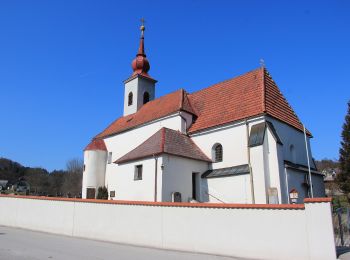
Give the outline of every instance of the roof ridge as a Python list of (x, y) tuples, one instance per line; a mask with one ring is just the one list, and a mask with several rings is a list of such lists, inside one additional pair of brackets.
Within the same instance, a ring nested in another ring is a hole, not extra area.
[(263, 92), (263, 97), (262, 95), (263, 103), (262, 101), (263, 110), (264, 114), (266, 111), (266, 88), (265, 79), (265, 75), (267, 71), (268, 70), (264, 67), (262, 67), (262, 76)]
[(232, 80), (237, 79), (246, 75), (260, 70), (261, 69), (260, 67), (255, 69), (254, 69), (247, 72), (243, 74), (241, 74), (237, 76), (232, 77), (230, 78), (208, 86), (209, 87), (206, 87), (191, 93), (189, 93), (189, 95), (193, 95), (197, 93), (208, 89), (224, 83), (228, 82)]

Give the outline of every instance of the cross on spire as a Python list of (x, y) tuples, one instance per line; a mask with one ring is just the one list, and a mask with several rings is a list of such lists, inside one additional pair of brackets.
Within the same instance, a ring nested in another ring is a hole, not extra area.
[(264, 59), (261, 58), (259, 62), (261, 67), (264, 68), (265, 68), (266, 64), (265, 66), (265, 62)]
[(141, 23), (140, 29), (141, 31), (141, 37), (145, 36), (144, 35), (145, 27), (145, 25), (144, 25), (146, 21), (145, 20), (143, 17), (140, 19)]

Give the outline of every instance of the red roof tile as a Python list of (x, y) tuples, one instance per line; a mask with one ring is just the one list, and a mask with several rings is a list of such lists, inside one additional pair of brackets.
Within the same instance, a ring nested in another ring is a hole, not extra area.
[(294, 127), (302, 132), (304, 127), (288, 103), (265, 68), (260, 68), (240, 76), (214, 85), (189, 95), (189, 101), (195, 109), (198, 117), (188, 131), (192, 133), (208, 128), (217, 126), (255, 116), (267, 114)]
[(167, 116), (174, 113), (178, 111), (185, 111), (194, 114), (193, 108), (191, 107), (187, 98), (187, 93), (182, 89), (161, 97), (157, 99), (151, 101), (142, 106), (139, 111), (133, 114), (122, 117), (119, 118), (115, 121), (102, 132), (94, 138), (104, 138), (108, 136), (128, 130), (148, 122)]
[[(187, 93), (182, 89), (149, 102), (143, 106), (138, 112), (118, 119), (109, 126), (101, 133), (96, 136), (96, 138), (102, 138), (128, 130), (143, 124), (166, 116), (181, 110), (186, 111), (192, 114), (196, 115), (196, 119), (189, 129), (189, 133), (194, 133), (205, 129), (256, 116), (267, 114), (298, 129), (303, 132), (303, 126), (291, 107), (286, 100), (265, 68), (259, 68), (245, 74), (226, 81), (221, 82), (199, 91), (191, 94)], [(309, 136), (312, 133), (308, 132)]]
[(162, 128), (140, 145), (125, 155), (118, 159), (115, 163), (123, 163), (148, 157), (155, 155), (159, 155), (164, 153), (178, 156), (192, 159), (211, 162), (211, 161), (198, 147), (188, 136), (181, 133), (181, 132), (166, 128)]
[(98, 150), (107, 151), (107, 149), (105, 143), (103, 139), (94, 139), (91, 141), (92, 142), (88, 144), (84, 150), (84, 151), (91, 150)]

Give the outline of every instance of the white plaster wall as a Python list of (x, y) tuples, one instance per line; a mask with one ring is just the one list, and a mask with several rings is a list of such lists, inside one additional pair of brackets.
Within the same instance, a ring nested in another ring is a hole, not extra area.
[(255, 203), (264, 204), (268, 203), (267, 202), (267, 193), (265, 181), (265, 170), (264, 151), (264, 147), (265, 146), (261, 145), (259, 146), (255, 146), (250, 148), (251, 164), (251, 168), (253, 177), (254, 193)]
[(2, 210), (0, 216), (0, 225), (23, 228), (66, 235), (73, 235), (74, 215), (74, 202), (27, 199), (8, 198), (0, 197), (0, 208), (7, 210)]
[[(216, 130), (205, 131), (195, 134), (191, 135), (192, 140), (197, 144), (208, 157), (212, 159), (212, 149), (215, 144), (218, 143), (222, 144), (223, 148), (223, 162), (212, 163), (212, 169), (215, 169), (229, 167), (240, 165), (248, 163), (247, 152), (247, 139), (246, 126), (244, 122), (241, 122), (214, 129)], [(264, 118), (257, 118), (249, 121), (249, 128), (254, 124), (262, 122)]]
[[(283, 174), (283, 167), (279, 167), (283, 165), (283, 161), (281, 157), (283, 156), (279, 151), (281, 145), (277, 143), (277, 142), (270, 131), (267, 127), (265, 134), (265, 138), (264, 143), (265, 149), (264, 154), (265, 154), (267, 158), (266, 159), (268, 162), (268, 184), (267, 188), (277, 188), (278, 194), (278, 199), (279, 203), (282, 203), (282, 193), (284, 186), (281, 186), (284, 184), (283, 179), (281, 179), (281, 175), (283, 178), (282, 172)], [(282, 181), (282, 185), (281, 184)]]
[(197, 194), (199, 198), (201, 198), (200, 179), (200, 175), (208, 169), (208, 163), (206, 162), (189, 159), (170, 155), (163, 155), (163, 165), (164, 167), (162, 177), (162, 201), (171, 201), (171, 196), (173, 192), (180, 192), (182, 196), (182, 201), (187, 203), (189, 199), (192, 199), (192, 173), (197, 172), (196, 182), (199, 183), (196, 185), (197, 189)]
[[(288, 182), (288, 187), (290, 192), (293, 188), (297, 190), (299, 194), (298, 203), (302, 203), (304, 199), (305, 198), (309, 198), (309, 196), (307, 192), (307, 190), (302, 184), (305, 180), (305, 175), (308, 175), (308, 173), (299, 171), (289, 168), (287, 168)], [(312, 180), (314, 197), (325, 197), (325, 189), (322, 175), (312, 173)]]
[[(307, 157), (306, 153), (304, 133), (292, 127), (273, 118), (269, 117), (268, 116), (268, 120), (272, 122), (278, 134), (282, 141), (283, 145), (283, 156), (284, 160), (287, 160), (298, 164), (307, 165)], [(311, 167), (313, 165), (312, 158), (312, 153), (310, 145), (310, 140), (307, 138), (310, 162)], [(294, 161), (289, 149), (292, 144), (295, 150), (295, 161)]]
[(308, 259), (331, 260), (336, 259), (330, 207), (330, 203), (318, 203), (306, 204), (304, 209), (281, 209), (207, 208), (172, 207), (162, 206), (128, 205), (78, 202), (68, 201), (55, 201), (15, 198), (0, 196), (0, 208), (7, 208), (0, 215), (0, 225), (11, 226), (55, 233), (115, 242), (169, 249), (206, 253), (252, 259)]
[[(308, 237), (309, 255), (309, 259), (327, 259), (325, 258), (334, 259), (335, 257), (335, 241), (334, 236), (328, 235), (333, 232), (333, 227), (332, 214), (330, 204), (326, 203), (306, 203), (305, 206), (306, 224), (306, 228)], [(323, 238), (322, 245), (317, 241), (319, 238)], [(330, 253), (328, 255), (324, 255), (325, 251)]]
[[(152, 158), (148, 158), (119, 165), (117, 171), (113, 173), (113, 181), (109, 181), (108, 190), (110, 191), (115, 190), (115, 198), (113, 199), (120, 200), (149, 201), (154, 201), (155, 185), (155, 159), (151, 157)], [(162, 171), (161, 170), (162, 158), (158, 158), (157, 174), (158, 186), (157, 198), (160, 202), (161, 200)], [(134, 180), (134, 173), (136, 165), (142, 165), (143, 167), (142, 180)]]
[(312, 175), (313, 193), (314, 197), (324, 197), (326, 196), (325, 189), (324, 179), (322, 175), (316, 174), (312, 174)]
[(184, 121), (182, 125), (182, 128), (181, 132), (186, 133), (187, 133), (187, 130), (191, 127), (193, 120), (193, 115), (183, 111), (181, 111), (180, 114), (183, 118)]
[[(123, 132), (119, 134), (104, 139), (108, 152), (112, 152), (112, 163), (135, 148), (163, 127), (181, 131), (183, 121), (178, 113), (177, 113), (161, 120), (155, 121), (140, 127), (135, 128), (129, 131)], [(121, 172), (120, 166), (114, 163), (106, 165), (106, 175), (105, 184), (113, 190), (117, 184), (116, 176), (120, 174)]]
[(223, 203), (251, 203), (251, 195), (250, 174), (246, 174), (242, 175), (214, 178), (202, 178), (202, 202)]
[(82, 196), (82, 198), (86, 198), (86, 188), (95, 188), (97, 193), (98, 187), (105, 185), (105, 177), (107, 157), (107, 152), (99, 150), (88, 150), (84, 152), (84, 160), (85, 170), (83, 173)]
[[(148, 92), (150, 96), (150, 101), (154, 99), (155, 95), (155, 82), (141, 77), (137, 77), (125, 83), (124, 100), (124, 116), (137, 112), (143, 104), (143, 96), (144, 92)], [(131, 91), (133, 94), (133, 104), (129, 106), (128, 105), (128, 96)]]

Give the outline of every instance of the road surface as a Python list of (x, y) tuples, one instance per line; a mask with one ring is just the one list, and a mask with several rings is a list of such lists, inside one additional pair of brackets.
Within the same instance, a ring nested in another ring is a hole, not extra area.
[(0, 259), (13, 260), (34, 260), (51, 259), (74, 260), (80, 259), (89, 260), (115, 259), (126, 260), (150, 259), (185, 260), (229, 260), (238, 259), (242, 260), (242, 258), (234, 258), (202, 254), (190, 253), (166, 250), (111, 243), (71, 237), (37, 232), (21, 229), (12, 228), (0, 226)]

